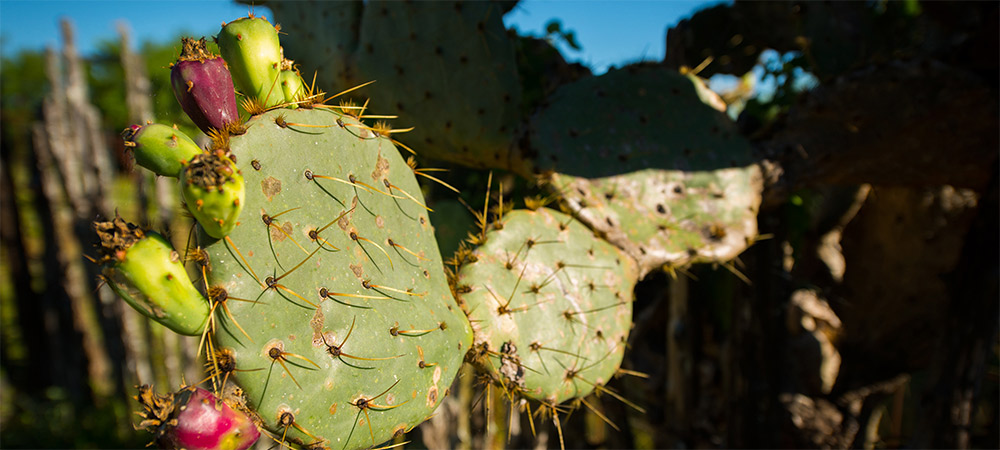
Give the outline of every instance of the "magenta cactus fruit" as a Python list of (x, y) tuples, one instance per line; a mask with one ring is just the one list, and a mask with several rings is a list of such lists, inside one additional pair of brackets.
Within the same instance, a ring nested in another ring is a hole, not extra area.
[(177, 178), (184, 164), (195, 156), (204, 152), (192, 139), (182, 132), (175, 128), (167, 125), (151, 123), (143, 126), (133, 125), (122, 132), (126, 148), (130, 149), (135, 158), (135, 162), (159, 175)]
[(232, 77), (226, 64), (222, 58), (207, 51), (205, 38), (196, 39), (184, 37), (182, 41), (183, 46), (179, 59), (171, 68), (171, 83), (176, 98), (185, 112), (200, 129), (207, 134), (215, 130), (221, 130), (233, 123), (239, 124), (240, 120), (236, 104), (234, 87)]
[(136, 398), (145, 410), (139, 413), (144, 419), (139, 426), (156, 434), (156, 444), (162, 448), (194, 450), (244, 450), (255, 444), (261, 433), (252, 417), (240, 410), (232, 408), (227, 402), (220, 399), (207, 390), (195, 387), (185, 388), (178, 392), (161, 396), (154, 393), (149, 385), (139, 386), (139, 394)]

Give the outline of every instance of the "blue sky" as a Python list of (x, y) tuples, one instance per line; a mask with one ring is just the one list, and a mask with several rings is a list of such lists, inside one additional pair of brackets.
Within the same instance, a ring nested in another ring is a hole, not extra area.
[[(68, 16), (75, 24), (80, 51), (84, 55), (91, 53), (102, 40), (117, 40), (117, 23), (124, 20), (132, 29), (134, 42), (139, 43), (148, 40), (161, 42), (183, 33), (197, 36), (217, 34), (220, 23), (246, 14), (249, 7), (230, 1), (207, 0), (187, 1), (144, 1), (0, 0), (0, 32), (3, 56), (12, 56), (22, 49), (44, 49), (47, 45), (59, 47), (59, 18)], [(567, 59), (584, 63), (599, 73), (605, 71), (609, 65), (620, 65), (642, 59), (659, 61), (664, 55), (666, 29), (697, 10), (724, 0), (575, 0), (557, 1), (523, 0), (516, 9), (505, 17), (506, 26), (516, 26), (522, 33), (543, 34), (545, 25), (550, 19), (560, 18), (564, 30), (574, 31), (583, 50), (577, 52), (561, 48)], [(258, 6), (256, 14), (271, 17), (270, 10)]]

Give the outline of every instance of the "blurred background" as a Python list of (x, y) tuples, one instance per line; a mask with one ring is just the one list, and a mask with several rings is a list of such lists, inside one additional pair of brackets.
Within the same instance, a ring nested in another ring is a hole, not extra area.
[[(770, 144), (800, 136), (782, 132), (795, 108), (864, 71), (875, 72), (889, 61), (931, 59), (963, 71), (965, 78), (920, 65), (918, 79), (959, 91), (942, 90), (944, 96), (977, 98), (977, 105), (947, 119), (959, 132), (984, 137), (973, 154), (978, 170), (949, 170), (950, 139), (934, 142), (936, 153), (912, 152), (931, 161), (901, 181), (892, 174), (820, 185), (799, 181), (770, 184), (758, 222), (765, 239), (732, 264), (653, 273), (636, 288), (635, 325), (625, 365), (649, 377), (615, 381), (617, 387), (650, 412), (639, 415), (613, 399), (602, 399), (599, 409), (620, 429), (613, 429), (587, 409), (571, 414), (562, 427), (585, 431), (569, 437), (568, 447), (609, 448), (720, 447), (999, 447), (998, 426), (997, 183), (997, 8), (995, 3), (870, 2), (827, 7), (719, 2), (550, 2), (524, 0), (503, 17), (508, 30), (556, 48), (575, 79), (642, 61), (696, 72), (718, 96), (724, 110), (760, 149), (762, 159), (781, 159)], [(8, 448), (140, 448), (152, 437), (134, 429), (134, 385), (148, 382), (166, 390), (205, 378), (193, 342), (139, 316), (98, 282), (91, 221), (116, 214), (165, 234), (181, 249), (193, 224), (180, 210), (175, 184), (133, 168), (119, 134), (129, 125), (150, 120), (175, 124), (189, 135), (206, 139), (182, 112), (169, 86), (169, 66), (179, 54), (181, 36), (212, 36), (221, 23), (252, 12), (273, 18), (270, 7), (226, 2), (60, 2), (0, 1), (0, 398), (0, 446)], [(474, 415), (464, 432), (435, 419), (414, 431), (411, 446), (489, 447), (500, 440), (485, 429), (488, 421), (505, 422), (503, 404), (463, 411), (473, 388), (456, 386), (440, 416)], [(474, 219), (439, 189), (428, 198), (444, 256), (454, 250)], [(469, 203), (481, 201), (488, 172), (432, 162), (451, 169), (448, 179)], [(509, 447), (558, 447), (558, 442), (543, 425), (537, 437), (518, 424)], [(901, 115), (911, 111), (906, 98), (926, 87), (895, 80)], [(907, 129), (890, 120), (882, 147)], [(529, 187), (519, 187), (505, 199), (537, 194)], [(826, 132), (807, 123), (801, 134)]]

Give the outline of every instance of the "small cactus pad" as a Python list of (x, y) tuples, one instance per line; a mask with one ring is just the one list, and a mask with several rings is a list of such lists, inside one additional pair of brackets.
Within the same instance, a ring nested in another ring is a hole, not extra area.
[(295, 103), (306, 99), (307, 95), (307, 88), (298, 72), (290, 68), (281, 70), (279, 81), (281, 87), (283, 98), (286, 103)]
[(557, 192), (576, 217), (638, 260), (643, 274), (661, 265), (684, 265), (692, 262), (729, 260), (744, 250), (756, 236), (756, 213), (761, 200), (762, 179), (748, 142), (740, 136), (731, 120), (702, 102), (691, 79), (658, 66), (632, 66), (597, 77), (586, 78), (556, 90), (546, 107), (533, 117), (527, 139), (538, 154), (521, 162), (517, 170), (525, 176), (536, 173)]
[(376, 135), (353, 118), (327, 109), (274, 110), (247, 121), (248, 133), (230, 139), (231, 152), (237, 157), (247, 186), (243, 211), (238, 223), (225, 239), (202, 242), (210, 260), (209, 295), (216, 304), (216, 350), (235, 362), (234, 375), (268, 430), (287, 441), (336, 449), (369, 447), (406, 431), (428, 418), (445, 395), (471, 343), (471, 326), (452, 298), (430, 221), (415, 176), (389, 140)]
[(162, 236), (153, 232), (143, 232), (138, 226), (125, 222), (119, 216), (110, 221), (95, 222), (94, 226), (100, 241), (99, 247), (102, 257), (99, 262), (103, 263), (102, 277), (115, 292), (136, 310), (180, 334), (199, 335), (209, 316), (209, 304), (191, 282), (178, 254)]
[(571, 399), (584, 397), (609, 380), (619, 369), (632, 321), (632, 292), (638, 277), (635, 261), (612, 245), (594, 236), (593, 232), (570, 216), (542, 207), (536, 211), (514, 210), (498, 220), (485, 235), (485, 243), (476, 248), (457, 274), (456, 289), (473, 325), (475, 344), (469, 359), (490, 372), (495, 380), (508, 389), (552, 405)]

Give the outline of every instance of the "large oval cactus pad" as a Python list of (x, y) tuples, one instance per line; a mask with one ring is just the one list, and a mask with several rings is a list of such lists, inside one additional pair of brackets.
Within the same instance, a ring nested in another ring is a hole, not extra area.
[(228, 314), (221, 306), (216, 308), (216, 347), (232, 352), (238, 367), (234, 375), (269, 430), (289, 441), (338, 449), (373, 446), (424, 421), (444, 397), (472, 340), (468, 321), (451, 296), (434, 235), (415, 177), (389, 140), (376, 136), (352, 118), (326, 110), (307, 109), (270, 111), (249, 121), (247, 134), (231, 138), (230, 146), (246, 181), (245, 204), (237, 226), (225, 240), (211, 240), (204, 246), (212, 262), (208, 280), (217, 300), (219, 288), (226, 290)]

